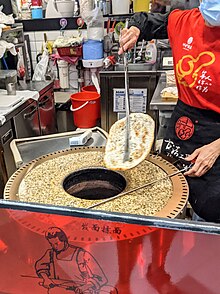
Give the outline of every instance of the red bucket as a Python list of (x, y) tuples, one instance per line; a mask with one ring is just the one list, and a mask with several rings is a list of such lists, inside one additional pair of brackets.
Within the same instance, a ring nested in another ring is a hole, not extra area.
[(88, 128), (93, 127), (97, 125), (97, 121), (100, 117), (100, 95), (96, 92), (79, 92), (71, 95), (71, 100), (72, 104), (71, 111), (73, 111), (73, 118), (74, 124), (76, 127), (83, 128)]
[(97, 90), (95, 86), (93, 85), (90, 85), (82, 87), (82, 92), (97, 92)]

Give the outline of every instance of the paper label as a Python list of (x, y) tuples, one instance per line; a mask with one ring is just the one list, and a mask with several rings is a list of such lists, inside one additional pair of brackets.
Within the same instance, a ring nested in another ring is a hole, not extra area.
[[(135, 112), (146, 113), (147, 105), (147, 88), (143, 88), (145, 89), (130, 89), (129, 93), (130, 99), (130, 110), (131, 112)], [(118, 88), (114, 88), (116, 89), (113, 89), (114, 93), (113, 110), (115, 112), (125, 112), (125, 89)]]

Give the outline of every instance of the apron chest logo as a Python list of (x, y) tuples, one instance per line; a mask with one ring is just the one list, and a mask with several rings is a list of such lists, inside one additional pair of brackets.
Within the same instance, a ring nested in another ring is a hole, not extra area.
[(194, 132), (194, 125), (190, 118), (183, 116), (184, 117), (180, 117), (176, 123), (175, 127), (175, 131), (177, 136), (180, 140), (187, 140), (191, 138), (193, 136)]

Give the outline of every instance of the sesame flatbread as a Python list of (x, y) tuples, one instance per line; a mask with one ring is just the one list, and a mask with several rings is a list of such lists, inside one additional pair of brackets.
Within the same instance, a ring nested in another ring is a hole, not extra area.
[(124, 118), (115, 122), (110, 129), (108, 138), (105, 150), (104, 161), (106, 167), (113, 170), (126, 170), (132, 168), (136, 166), (146, 158), (149, 154), (151, 150), (154, 140), (155, 122), (149, 115), (141, 113), (130, 113), (130, 127), (129, 150), (129, 160), (124, 161), (125, 148), (126, 126), (126, 118)]

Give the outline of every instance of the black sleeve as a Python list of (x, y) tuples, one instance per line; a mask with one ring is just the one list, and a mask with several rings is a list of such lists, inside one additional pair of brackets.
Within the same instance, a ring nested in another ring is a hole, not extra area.
[(140, 29), (141, 33), (139, 39), (139, 40), (143, 40), (144, 39), (148, 41), (152, 39), (168, 39), (167, 27), (168, 23), (168, 17), (170, 13), (170, 12), (165, 13), (167, 14), (153, 13), (148, 13), (140, 12), (142, 13), (137, 13), (133, 15), (129, 22), (129, 27), (134, 26)]

